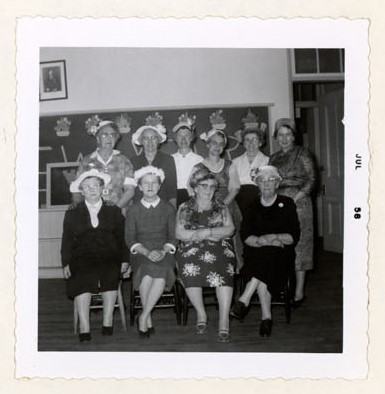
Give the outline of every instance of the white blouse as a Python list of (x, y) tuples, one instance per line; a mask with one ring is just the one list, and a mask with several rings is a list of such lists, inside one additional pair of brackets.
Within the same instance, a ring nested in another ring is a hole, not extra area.
[(251, 180), (250, 173), (251, 168), (257, 168), (261, 166), (267, 165), (269, 161), (269, 157), (265, 155), (259, 151), (254, 159), (252, 163), (250, 163), (248, 158), (246, 152), (240, 156), (232, 160), (232, 162), (236, 169), (240, 180), (241, 185), (255, 185), (255, 183)]
[(194, 166), (199, 163), (203, 161), (203, 157), (191, 151), (185, 155), (180, 154), (179, 151), (171, 155), (174, 157), (177, 175), (177, 189), (187, 189), (188, 182), (191, 171)]

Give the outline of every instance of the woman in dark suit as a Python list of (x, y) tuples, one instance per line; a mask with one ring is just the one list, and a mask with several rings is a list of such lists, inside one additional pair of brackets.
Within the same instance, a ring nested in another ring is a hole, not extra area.
[(91, 340), (89, 316), (91, 299), (91, 294), (101, 290), (103, 301), (103, 320), (102, 335), (113, 335), (113, 313), (121, 272), (127, 271), (129, 253), (124, 241), (124, 219), (119, 208), (114, 205), (107, 205), (101, 198), (104, 185), (109, 183), (111, 178), (108, 174), (99, 172), (95, 169), (82, 173), (75, 183), (86, 200), (66, 212), (64, 220), (61, 253), (64, 276), (67, 280), (67, 293), (70, 298), (74, 298), (79, 317), (79, 340), (82, 342)]

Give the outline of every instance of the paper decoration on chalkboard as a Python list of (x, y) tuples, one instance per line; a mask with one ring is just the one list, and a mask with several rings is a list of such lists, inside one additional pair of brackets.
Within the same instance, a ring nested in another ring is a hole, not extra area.
[(118, 127), (121, 134), (126, 134), (130, 133), (131, 129), (130, 124), (131, 126), (131, 119), (128, 115), (127, 113), (122, 113), (114, 119), (115, 122)]
[(85, 121), (85, 127), (88, 134), (93, 136), (97, 133), (99, 124), (101, 121), (101, 120), (98, 115), (99, 114), (94, 114), (96, 115), (93, 115)]
[(259, 118), (260, 117), (255, 114), (249, 109), (247, 114), (246, 117), (242, 118), (242, 122), (244, 126), (244, 130), (252, 130), (259, 129), (263, 131), (265, 131), (267, 127), (267, 124), (263, 122), (259, 122)]
[(70, 129), (71, 121), (66, 117), (61, 117), (56, 121), (56, 125), (54, 128), (58, 137), (68, 137), (70, 134)]
[(209, 118), (211, 124), (213, 129), (214, 128), (220, 130), (224, 130), (226, 127), (226, 121), (223, 110), (221, 109), (219, 109), (211, 114)]

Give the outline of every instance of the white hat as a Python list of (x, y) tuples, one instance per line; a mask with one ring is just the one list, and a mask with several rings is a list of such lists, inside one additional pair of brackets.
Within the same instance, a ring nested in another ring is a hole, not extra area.
[(136, 144), (137, 145), (141, 145), (140, 141), (140, 137), (143, 131), (149, 129), (155, 131), (159, 137), (160, 141), (160, 143), (163, 143), (166, 139), (167, 138), (166, 134), (166, 130), (164, 126), (159, 124), (159, 125), (154, 126), (150, 125), (145, 125), (140, 127), (132, 136), (132, 142)]
[(196, 119), (196, 116), (194, 115), (189, 117), (187, 112), (182, 114), (181, 114), (178, 119), (178, 123), (172, 128), (172, 132), (175, 133), (180, 129), (182, 128), (186, 128), (193, 132)]
[(161, 181), (162, 184), (165, 178), (165, 175), (163, 170), (159, 168), (152, 166), (145, 166), (134, 172), (134, 178), (137, 182), (145, 175), (150, 174), (155, 175), (159, 177)]
[(105, 173), (99, 171), (95, 169), (90, 170), (82, 173), (75, 181), (71, 182), (70, 187), (70, 192), (73, 193), (80, 192), (79, 186), (83, 181), (85, 179), (89, 177), (95, 177), (99, 178), (103, 180), (105, 185), (109, 184), (111, 180), (111, 176)]
[(269, 165), (264, 165), (266, 166), (261, 166), (257, 168), (252, 168), (250, 171), (250, 176), (252, 180), (252, 181), (256, 183), (256, 181), (260, 176), (267, 175), (278, 179), (282, 182), (282, 178), (278, 170), (275, 166)]
[(226, 144), (227, 142), (227, 135), (222, 130), (216, 129), (211, 129), (210, 131), (203, 133), (200, 135), (200, 139), (201, 139), (207, 142), (213, 135), (217, 133), (223, 136)]

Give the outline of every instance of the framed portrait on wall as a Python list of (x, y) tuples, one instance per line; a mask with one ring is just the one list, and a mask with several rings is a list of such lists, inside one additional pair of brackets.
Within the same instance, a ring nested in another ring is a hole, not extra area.
[(68, 97), (67, 83), (66, 72), (66, 67), (65, 60), (57, 60), (59, 61), (41, 62), (40, 65), (40, 89), (39, 100), (42, 101), (52, 100), (67, 99)]

